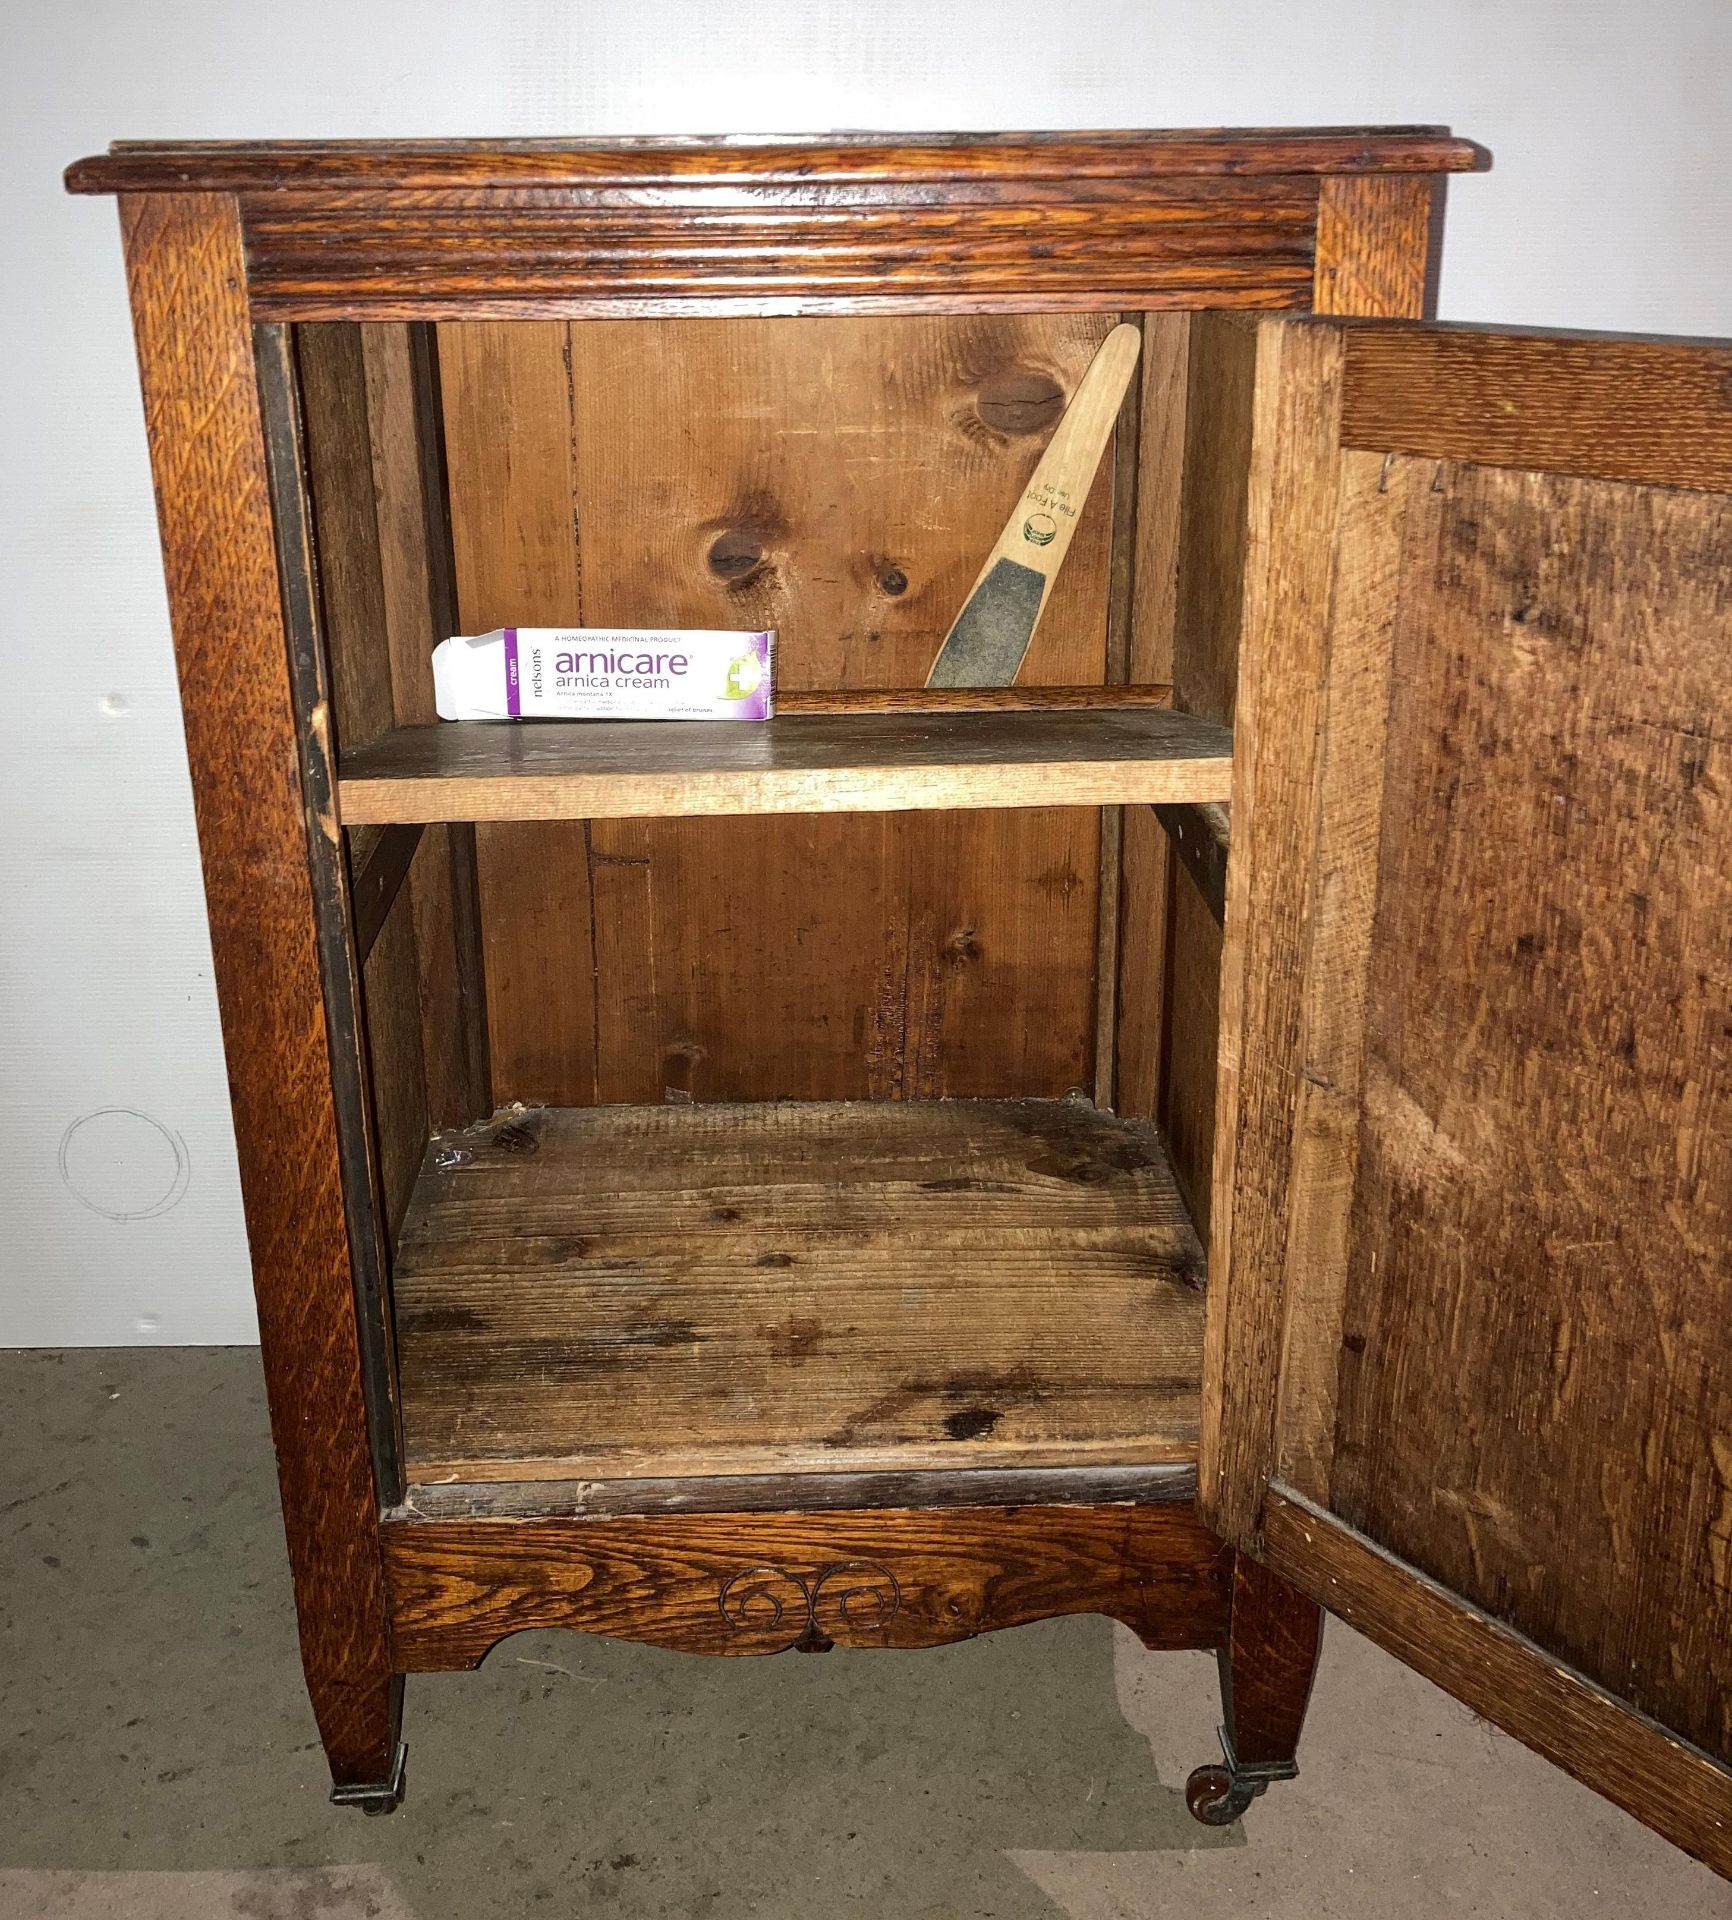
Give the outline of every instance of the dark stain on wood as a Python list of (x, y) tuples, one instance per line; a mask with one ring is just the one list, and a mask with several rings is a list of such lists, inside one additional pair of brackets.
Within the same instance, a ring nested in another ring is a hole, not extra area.
[[(532, 1161), (499, 1145), (493, 1124), (434, 1142), (406, 1223), (397, 1276), (411, 1472), (416, 1481), (727, 1470), (730, 1461), (778, 1471), (855, 1464), (913, 1468), (986, 1452), (1001, 1463), (1061, 1463), (1105, 1454), (1183, 1460), (1194, 1443), (1202, 1306), (1194, 1282), (1203, 1262), (1151, 1130), (1076, 1102), (959, 1102), (546, 1110), (526, 1117), (541, 1145)], [(1071, 1289), (1090, 1301), (1079, 1324)]]

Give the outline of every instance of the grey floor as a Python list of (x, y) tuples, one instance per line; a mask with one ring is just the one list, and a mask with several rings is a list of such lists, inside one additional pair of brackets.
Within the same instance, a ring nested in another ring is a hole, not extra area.
[(1330, 1630), (1299, 1779), (1256, 1804), (1242, 1827), (1210, 1834), (1183, 1811), (1184, 1774), (1213, 1749), (1213, 1669), (1204, 1655), (1151, 1655), (1106, 1621), (1073, 1619), (919, 1654), (714, 1661), (560, 1634), (518, 1635), (475, 1674), (410, 1681), (408, 1805), (387, 1821), (331, 1811), (299, 1678), (256, 1355), (242, 1349), (0, 1355), (0, 1916), (5, 1920), (362, 1920), (490, 1920), (490, 1916), (869, 1916), (871, 1920), (1144, 1920), (1144, 1916), (1377, 1916), (1732, 1916), (1732, 1890), (1340, 1628)]

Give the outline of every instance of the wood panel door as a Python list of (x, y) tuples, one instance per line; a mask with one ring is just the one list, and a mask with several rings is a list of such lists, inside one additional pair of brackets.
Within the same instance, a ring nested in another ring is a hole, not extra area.
[(1238, 358), (1254, 412), (1243, 582), (1201, 1501), (1216, 1528), (1474, 1707), (1724, 1872), (1732, 1871), (1732, 348), (1678, 342), (1507, 334), (1406, 324), (1271, 321)]

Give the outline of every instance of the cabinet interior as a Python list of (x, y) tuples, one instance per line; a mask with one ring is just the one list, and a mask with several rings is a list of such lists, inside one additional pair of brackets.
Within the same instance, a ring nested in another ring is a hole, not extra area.
[[(373, 1203), (377, 1452), (395, 1486), (994, 1468), (1062, 1470), (1194, 1464), (1198, 1439), (1221, 904), (1252, 324), (1142, 314), (1143, 361), (1017, 689), (935, 713), (919, 695), (932, 654), (1112, 315), (306, 325), (271, 331), (292, 380), (264, 402), (297, 410), (349, 887), (328, 952), (355, 952), (358, 1093), (344, 1149)], [(597, 723), (438, 724), (428, 654), (445, 634), (531, 624), (776, 627), (781, 716), (761, 730)]]

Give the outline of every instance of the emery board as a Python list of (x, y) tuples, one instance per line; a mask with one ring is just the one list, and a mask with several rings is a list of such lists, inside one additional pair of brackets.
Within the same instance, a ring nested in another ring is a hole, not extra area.
[(1013, 685), (1025, 657), (1048, 596), (1062, 565), (1138, 358), (1142, 338), (1136, 327), (1120, 323), (1102, 342), (936, 657), (926, 683), (928, 687), (979, 688)]

